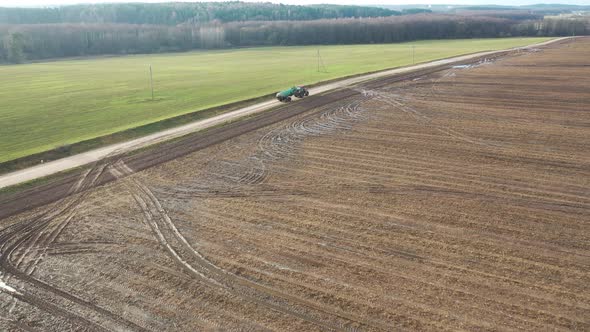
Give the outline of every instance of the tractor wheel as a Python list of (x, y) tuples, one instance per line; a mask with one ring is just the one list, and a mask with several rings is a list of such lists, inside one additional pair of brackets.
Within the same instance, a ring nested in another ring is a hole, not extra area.
[(306, 90), (305, 89), (304, 96), (309, 96), (309, 92), (310, 91)]
[(288, 97), (283, 100), (286, 102), (290, 102), (293, 100), (289, 97)]

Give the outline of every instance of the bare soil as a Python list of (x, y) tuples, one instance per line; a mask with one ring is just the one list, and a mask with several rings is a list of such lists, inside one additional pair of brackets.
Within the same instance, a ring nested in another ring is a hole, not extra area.
[(572, 42), (482, 60), (466, 68), (444, 68), (360, 85), (289, 106), (283, 109), (173, 142), (131, 156), (107, 160), (79, 173), (27, 192), (2, 198), (3, 218), (0, 222), (0, 330), (50, 331), (89, 330), (209, 331), (213, 330), (344, 331), (441, 330), (590, 330), (590, 56), (590, 38), (579, 38)]

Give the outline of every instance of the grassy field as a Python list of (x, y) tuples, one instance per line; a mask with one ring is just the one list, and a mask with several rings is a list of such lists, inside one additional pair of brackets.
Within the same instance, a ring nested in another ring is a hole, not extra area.
[[(8, 66), (0, 66), (0, 162), (6, 161), (143, 125), (170, 117), (271, 93), (295, 84), (308, 84), (349, 75), (412, 64), (412, 46), (415, 46), (415, 63), (474, 52), (507, 48), (540, 42), (549, 38), (512, 38), (500, 39), (427, 41), (399, 44), (340, 46), (319, 46), (326, 72), (317, 72), (316, 46), (302, 47), (278, 47), (152, 55), (62, 61)], [(154, 69), (155, 100), (151, 100), (149, 85), (149, 64)]]

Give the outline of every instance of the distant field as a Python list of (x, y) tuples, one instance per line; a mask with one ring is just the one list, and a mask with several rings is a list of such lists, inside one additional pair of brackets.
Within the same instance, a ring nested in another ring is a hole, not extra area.
[[(349, 75), (412, 64), (412, 46), (415, 46), (415, 63), (479, 51), (501, 49), (540, 42), (550, 38), (511, 38), (502, 39), (424, 41), (411, 43), (379, 45), (323, 46), (319, 47), (327, 73), (317, 72), (316, 46), (302, 47), (277, 47), (214, 51), (62, 61), (22, 65), (0, 66), (0, 162), (6, 161), (77, 142), (113, 133), (179, 115), (270, 93), (295, 84), (308, 84)], [(156, 100), (152, 102), (149, 87), (149, 64), (153, 65)]]

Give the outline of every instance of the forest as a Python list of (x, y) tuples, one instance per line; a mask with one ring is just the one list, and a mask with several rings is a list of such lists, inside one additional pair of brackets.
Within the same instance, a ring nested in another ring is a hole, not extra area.
[(309, 20), (360, 17), (380, 17), (401, 15), (403, 11), (397, 11), (383, 8), (373, 7), (330, 5), (318, 5), (304, 6), (263, 3), (225, 2), (197, 2), (195, 3), (166, 3), (154, 4), (138, 3), (78, 5), (49, 8), (0, 8), (0, 24), (47, 24), (70, 23), (109, 23), (130, 24), (175, 25), (183, 23), (203, 23), (215, 21), (223, 22), (250, 21), (301, 20)]
[[(0, 9), (0, 63), (20, 63), (37, 60), (68, 57), (176, 52), (191, 50), (280, 45), (361, 44), (403, 42), (415, 40), (525, 36), (560, 36), (585, 35), (590, 33), (590, 21), (587, 16), (571, 18), (545, 18), (534, 13), (520, 10), (471, 9), (453, 13), (430, 13), (420, 9), (398, 11), (368, 7), (321, 5), (317, 6), (290, 6), (261, 3), (230, 2), (226, 3), (165, 4), (84, 5), (37, 9)], [(9, 14), (12, 10), (19, 15)]]

